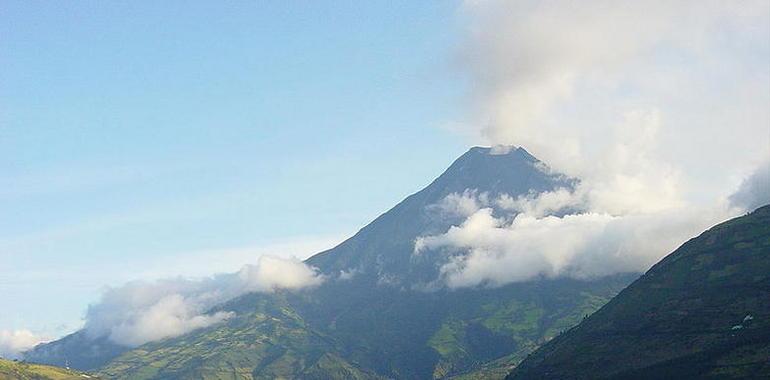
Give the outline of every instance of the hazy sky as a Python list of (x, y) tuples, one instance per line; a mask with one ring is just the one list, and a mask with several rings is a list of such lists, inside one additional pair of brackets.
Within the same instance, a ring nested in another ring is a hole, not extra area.
[[(459, 2), (239, 2), (200, 4), (167, 1), (122, 3), (84, 2), (62, 4), (4, 1), (0, 4), (0, 306), (0, 333), (26, 328), (50, 338), (79, 327), (87, 305), (95, 301), (105, 285), (119, 285), (129, 280), (233, 272), (266, 253), (304, 257), (335, 244), (408, 195), (425, 186), (472, 144), (519, 144), (557, 169), (585, 180), (580, 191), (565, 196), (589, 210), (569, 228), (585, 249), (567, 254), (596, 263), (592, 254), (607, 235), (587, 236), (582, 228), (613, 226), (617, 242), (641, 230), (642, 269), (666, 252), (646, 256), (648, 236), (657, 236), (663, 220), (680, 223), (685, 237), (737, 212), (729, 199), (751, 205), (770, 193), (770, 4), (766, 1), (473, 1)], [(537, 244), (514, 226), (504, 229), (477, 209), (465, 228), (477, 221), (496, 238), (479, 242), (498, 248), (505, 263), (478, 256), (479, 276), (451, 272), (455, 286), (471, 286), (490, 279), (487, 269), (503, 269), (523, 253), (509, 249), (520, 241)], [(432, 243), (473, 248), (475, 243), (438, 235)], [(756, 173), (737, 197), (729, 198), (750, 173)], [(683, 239), (678, 233), (665, 248)], [(516, 279), (492, 277), (502, 284)]]
[(456, 37), (456, 4), (449, 2), (384, 2), (361, 5), (357, 2), (240, 2), (203, 4), (184, 2), (83, 2), (49, 3), (4, 0), (0, 6), (0, 306), (0, 330), (26, 328), (52, 334), (76, 326), (88, 303), (96, 299), (103, 286), (138, 277), (231, 270), (256, 259), (255, 251), (306, 255), (332, 245), (431, 180), (467, 148), (468, 142), (441, 127), (456, 114), (460, 86), (450, 74), (449, 50)]

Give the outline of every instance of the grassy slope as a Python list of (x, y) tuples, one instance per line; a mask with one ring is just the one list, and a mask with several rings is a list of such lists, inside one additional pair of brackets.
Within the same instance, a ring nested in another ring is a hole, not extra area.
[(472, 371), (466, 378), (502, 379), (510, 369), (538, 346), (563, 330), (577, 324), (585, 315), (595, 311), (631, 280), (630, 275), (598, 282), (587, 282), (568, 280), (520, 284), (499, 289), (467, 290), (434, 293), (424, 292), (406, 292), (389, 288), (362, 290), (360, 302), (351, 294), (340, 295), (335, 289), (327, 289), (336, 299), (329, 298), (322, 293), (261, 295), (253, 294), (220, 306), (222, 310), (232, 310), (239, 316), (227, 323), (176, 338), (145, 345), (120, 356), (99, 372), (106, 377), (119, 379), (184, 378), (210, 379), (315, 378), (364, 379), (382, 377), (410, 379), (448, 378)]
[[(545, 342), (550, 340), (561, 332), (575, 326), (584, 318), (597, 310), (616, 294), (620, 284), (618, 288), (608, 287), (602, 291), (594, 288), (592, 292), (586, 291), (578, 292), (573, 298), (573, 303), (565, 302), (561, 308), (546, 308), (536, 303), (523, 304), (512, 300), (508, 304), (489, 305), (485, 306), (495, 309), (493, 313), (478, 320), (485, 327), (499, 334), (511, 336), (516, 344), (517, 350), (496, 359), (476, 365), (472, 370), (449, 376), (454, 380), (502, 379), (520, 362), (529, 354)], [(444, 356), (450, 358), (449, 354)]]
[(766, 206), (747, 216), (737, 218), (714, 227), (688, 242), (653, 267), (650, 271), (576, 328), (550, 342), (521, 364), (510, 377), (515, 379), (548, 378), (715, 378), (770, 377), (770, 280), (770, 206)]
[(280, 298), (271, 299), (262, 297), (255, 310), (248, 312), (241, 310), (240, 316), (224, 324), (201, 330), (181, 337), (148, 344), (119, 356), (100, 371), (103, 376), (112, 379), (145, 379), (164, 378), (187, 379), (279, 379), (283, 378), (324, 379), (370, 379), (377, 378), (341, 358), (333, 341), (311, 330), (300, 317), (284, 304), (280, 303)]
[[(521, 302), (514, 299), (503, 302), (490, 302), (482, 305), (479, 313), (463, 321), (451, 320), (444, 323), (428, 342), (429, 346), (435, 349), (442, 356), (434, 371), (434, 378), (452, 377), (459, 379), (502, 379), (512, 368), (543, 343), (551, 339), (560, 332), (577, 324), (587, 315), (597, 310), (615, 294), (616, 290), (609, 289), (605, 292), (597, 293), (584, 291), (575, 294), (571, 302), (566, 302), (560, 307), (535, 300)], [(503, 356), (493, 355), (491, 360), (470, 362), (467, 358), (474, 349), (474, 343), (468, 333), (480, 327), (495, 336), (508, 338), (510, 349), (503, 352)]]
[(0, 359), (0, 379), (6, 380), (72, 380), (97, 379), (96, 376), (87, 374), (58, 367)]
[(575, 325), (587, 314), (595, 311), (634, 279), (638, 275), (623, 275), (591, 282), (565, 279), (538, 281), (511, 285), (495, 289), (463, 289), (433, 292), (409, 291), (387, 287), (369, 288), (362, 284), (350, 286), (328, 287), (308, 295), (307, 299), (293, 302), (294, 306), (315, 329), (335, 338), (347, 349), (346, 357), (386, 377), (405, 379), (447, 378), (476, 370), (495, 371), (501, 379), (512, 365), (516, 364), (537, 347), (563, 330)]

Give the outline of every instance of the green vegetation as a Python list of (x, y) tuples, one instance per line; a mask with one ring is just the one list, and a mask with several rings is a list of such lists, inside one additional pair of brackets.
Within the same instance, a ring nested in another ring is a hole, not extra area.
[(665, 258), (601, 309), (568, 333), (560, 335), (536, 351), (511, 374), (511, 379), (550, 378), (593, 379), (692, 378), (770, 378), (770, 267), (770, 206), (765, 206), (748, 215), (718, 225), (689, 241)]
[(608, 300), (630, 281), (630, 276), (619, 276), (597, 281), (582, 281), (566, 279), (517, 284), (495, 289), (473, 289), (431, 292), (403, 291), (389, 287), (350, 286), (346, 283), (328, 285), (311, 291), (298, 293), (250, 294), (222, 305), (217, 310), (233, 311), (237, 316), (226, 322), (179, 337), (147, 344), (122, 354), (100, 370), (98, 374), (111, 379), (148, 379), (169, 378), (192, 379), (365, 379), (388, 378), (419, 379), (502, 379), (510, 369), (548, 339), (552, 331), (570, 327)]
[(278, 297), (260, 299), (256, 309), (225, 324), (202, 330), (181, 337), (148, 344), (119, 356), (100, 371), (104, 377), (112, 379), (130, 379), (134, 380), (161, 378), (196, 379), (290, 379), (294, 378), (313, 379), (375, 379), (379, 377), (358, 368), (341, 357), (333, 340), (308, 328), (303, 320)]
[(428, 344), (431, 348), (435, 349), (442, 357), (453, 357), (467, 354), (463, 346), (463, 342), (465, 339), (465, 329), (467, 325), (465, 322), (450, 320), (441, 325), (438, 331), (429, 339)]
[[(451, 319), (444, 323), (427, 342), (441, 357), (433, 373), (433, 378), (472, 379), (503, 379), (512, 368), (543, 343), (551, 339), (560, 332), (576, 325), (587, 315), (597, 310), (609, 300), (615, 293), (611, 291), (605, 293), (595, 288), (588, 291), (577, 291), (572, 296), (566, 296), (563, 290), (548, 295), (522, 298), (521, 295), (509, 298), (507, 302), (488, 302), (480, 305), (463, 320)], [(479, 342), (484, 342), (488, 347), (479, 347)]]
[(63, 368), (45, 365), (0, 359), (0, 379), (6, 380), (75, 380), (98, 379), (96, 376)]

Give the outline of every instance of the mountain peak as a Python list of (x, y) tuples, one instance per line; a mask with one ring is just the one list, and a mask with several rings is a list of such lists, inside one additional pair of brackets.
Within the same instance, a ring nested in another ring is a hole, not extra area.
[(474, 146), (461, 156), (439, 177), (425, 190), (436, 195), (430, 198), (433, 202), (453, 192), (461, 193), (465, 190), (472, 189), (482, 192), (497, 193), (505, 193), (512, 196), (525, 194), (531, 191), (539, 192), (551, 190), (556, 187), (569, 187), (573, 181), (565, 176), (559, 174), (551, 173), (547, 166), (528, 152), (523, 148), (510, 145), (498, 145), (490, 147)]
[(546, 166), (539, 160), (522, 147), (511, 145), (495, 145), (493, 146), (474, 146), (456, 160), (454, 164), (469, 162), (474, 162), (478, 165), (487, 166), (496, 162), (500, 165), (517, 165), (517, 163), (522, 163), (530, 165), (541, 163), (541, 168)]
[(538, 160), (523, 148), (515, 145), (505, 145), (497, 144), (499, 145), (485, 146), (472, 146), (467, 153), (488, 155), (493, 156), (510, 156), (529, 159), (536, 161)]
[[(575, 180), (557, 173), (553, 173), (541, 162), (521, 147), (509, 146), (476, 147), (471, 148), (452, 163), (448, 169), (425, 188), (409, 197), (362, 229), (356, 235), (330, 250), (321, 253), (309, 259), (308, 263), (320, 268), (326, 273), (355, 270), (360, 273), (368, 273), (378, 278), (403, 278), (409, 274), (419, 272), (420, 281), (435, 274), (429, 270), (415, 268), (416, 263), (412, 257), (415, 239), (426, 234), (443, 233), (457, 221), (450, 218), (439, 218), (429, 210), (451, 194), (462, 194), (467, 191), (486, 193), (492, 198), (503, 194), (513, 197), (533, 193), (542, 193), (562, 187), (573, 187)], [(435, 263), (426, 262), (421, 264), (435, 269)]]

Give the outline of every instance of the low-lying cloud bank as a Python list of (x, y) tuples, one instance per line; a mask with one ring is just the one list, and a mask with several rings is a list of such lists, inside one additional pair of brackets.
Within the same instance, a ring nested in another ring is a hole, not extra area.
[[(455, 224), (446, 233), (418, 238), (415, 243), (415, 254), (430, 250), (443, 250), (450, 259), (440, 267), (440, 276), (433, 285), (452, 288), (482, 286), (494, 287), (541, 277), (566, 277), (586, 279), (627, 272), (643, 272), (681, 244), (713, 225), (770, 202), (770, 159), (765, 159), (731, 196), (722, 195), (699, 204), (688, 199), (685, 175), (672, 165), (657, 160), (652, 153), (656, 146), (660, 122), (656, 114), (636, 113), (627, 117), (625, 137), (616, 139), (607, 160), (593, 164), (594, 171), (577, 182), (573, 188), (560, 188), (544, 193), (534, 193), (513, 197), (503, 194), (493, 195), (472, 189), (449, 195), (434, 205), (428, 206), (435, 216), (445, 218)], [(539, 168), (549, 174), (553, 170), (543, 164)]]
[(133, 282), (120, 287), (107, 289), (99, 303), (90, 306), (86, 315), (85, 332), (92, 338), (105, 337), (117, 344), (133, 347), (149, 342), (177, 336), (224, 321), (234, 316), (232, 312), (208, 312), (213, 306), (250, 292), (271, 292), (278, 289), (297, 290), (322, 284), (324, 278), (316, 269), (308, 266), (299, 260), (262, 255), (256, 265), (246, 265), (238, 273), (222, 274), (202, 279), (191, 279), (181, 278), (160, 280), (152, 282)]
[(28, 330), (0, 330), (0, 358), (16, 359), (21, 357), (21, 353), (44, 341), (44, 339)]
[[(450, 195), (453, 199), (474, 198), (463, 202), (467, 205), (474, 204), (480, 206), (472, 212), (466, 208), (467, 218), (460, 224), (439, 235), (420, 237), (415, 244), (416, 255), (427, 250), (441, 249), (449, 253), (450, 260), (441, 266), (438, 284), (453, 288), (480, 286), (494, 287), (544, 277), (548, 278), (561, 277), (588, 279), (620, 273), (643, 272), (686, 240), (714, 224), (740, 211), (726, 207), (720, 207), (707, 210), (696, 210), (681, 208), (652, 212), (638, 212), (616, 216), (586, 203), (588, 198), (580, 187), (574, 191), (561, 189), (536, 196), (531, 195), (513, 198), (504, 195), (490, 201), (488, 195), (479, 198), (474, 192)], [(562, 210), (579, 210), (594, 209), (565, 215), (555, 214)]]

